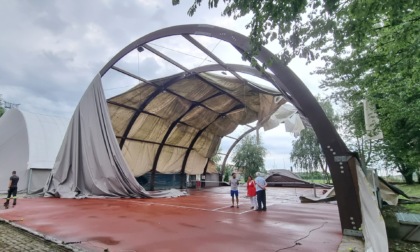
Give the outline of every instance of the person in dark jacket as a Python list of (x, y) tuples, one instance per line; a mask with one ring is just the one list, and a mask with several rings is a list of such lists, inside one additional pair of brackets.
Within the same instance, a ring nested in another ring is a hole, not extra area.
[(7, 208), (9, 205), (9, 200), (12, 199), (13, 199), (13, 206), (17, 205), (16, 204), (17, 185), (18, 185), (19, 178), (16, 174), (16, 171), (13, 171), (9, 181), (8, 190), (8, 195), (4, 204), (5, 207)]

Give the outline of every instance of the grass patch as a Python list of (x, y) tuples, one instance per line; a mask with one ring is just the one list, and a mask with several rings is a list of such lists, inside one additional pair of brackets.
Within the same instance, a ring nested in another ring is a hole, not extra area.
[(409, 196), (418, 197), (420, 197), (420, 184), (415, 184), (409, 185), (405, 184), (401, 184), (399, 185), (395, 185), (403, 191)]
[(420, 204), (404, 204), (403, 207), (409, 212), (413, 213), (420, 214)]
[[(382, 209), (382, 214), (385, 220), (389, 247), (389, 251), (394, 252), (416, 252), (420, 250), (420, 244), (415, 242), (403, 241), (400, 238), (399, 231), (400, 225), (397, 220), (395, 216), (396, 212), (406, 212), (420, 214), (420, 204), (400, 204), (396, 206), (384, 206)], [(398, 184), (397, 187), (406, 193), (409, 197), (420, 197), (420, 184), (406, 185), (408, 184)], [(398, 196), (402, 199), (406, 199), (404, 196)]]
[[(398, 189), (399, 188), (407, 194), (408, 196), (413, 197), (419, 197), (420, 199), (420, 184), (415, 184), (409, 185), (405, 184), (397, 185)], [(418, 204), (401, 204), (401, 206), (405, 208), (408, 212), (420, 214), (420, 203), (416, 203)], [(401, 196), (400, 197), (401, 199), (405, 199), (405, 197)]]
[[(324, 179), (303, 179), (306, 181), (311, 183), (322, 184), (327, 184), (327, 181)], [(331, 179), (330, 182), (331, 184)]]

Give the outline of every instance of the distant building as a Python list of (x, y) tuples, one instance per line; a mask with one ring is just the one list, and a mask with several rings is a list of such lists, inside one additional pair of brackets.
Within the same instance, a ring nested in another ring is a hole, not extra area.
[(25, 112), (15, 108), (7, 110), (0, 120), (0, 185), (5, 189), (10, 177), (11, 173), (15, 170), (20, 178), (18, 188), (20, 192), (34, 193), (42, 190), (53, 167), (68, 125), (69, 121), (68, 119), (42, 115)]

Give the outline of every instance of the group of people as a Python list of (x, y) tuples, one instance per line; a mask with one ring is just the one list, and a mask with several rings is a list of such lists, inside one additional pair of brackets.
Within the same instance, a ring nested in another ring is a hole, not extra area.
[[(251, 209), (258, 211), (267, 211), (266, 202), (266, 189), (267, 183), (261, 175), (261, 173), (257, 173), (257, 177), (253, 180), (252, 176), (248, 176), (247, 183), (247, 195), (250, 199), (251, 205)], [(16, 171), (13, 171), (9, 181), (8, 188), (8, 195), (4, 204), (6, 208), (9, 206), (9, 201), (13, 198), (13, 206), (17, 205), (16, 204), (17, 185), (20, 178), (16, 175)], [(231, 190), (230, 192), (232, 200), (232, 208), (234, 207), (235, 199), (236, 197), (236, 205), (239, 209), (239, 200), (238, 198), (239, 194), (238, 190), (239, 182), (239, 178), (236, 177), (236, 173), (233, 173), (230, 182)]]
[[(251, 209), (258, 211), (267, 211), (266, 200), (266, 189), (267, 183), (263, 177), (261, 173), (258, 172), (255, 180), (250, 176), (248, 176), (247, 181), (247, 196), (249, 197), (251, 204)], [(239, 182), (239, 178), (236, 177), (236, 173), (232, 173), (232, 177), (230, 181), (231, 190), (230, 192), (232, 200), (232, 204), (231, 206), (233, 209), (234, 205), (236, 197), (236, 205), (239, 209), (239, 201), (238, 197), (239, 193), (238, 190)]]

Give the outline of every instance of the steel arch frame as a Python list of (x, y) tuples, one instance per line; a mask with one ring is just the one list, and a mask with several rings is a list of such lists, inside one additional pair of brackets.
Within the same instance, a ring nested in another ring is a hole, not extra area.
[[(269, 51), (264, 46), (255, 58), (262, 62), (267, 64), (269, 68), (280, 82), (275, 81), (273, 84), (281, 91), (285, 93), (292, 98), (291, 101), (308, 120), (315, 132), (321, 145), (330, 169), (331, 175), (336, 193), (341, 224), (343, 233), (358, 232), (362, 222), (361, 209), (358, 195), (358, 191), (356, 169), (356, 162), (358, 162), (349, 150), (333, 126), (316, 100), (304, 84), (287, 66), (283, 64)], [(104, 76), (108, 70), (112, 68), (120, 59), (130, 52), (154, 40), (166, 37), (178, 35), (198, 35), (216, 38), (229, 43), (239, 50), (243, 52), (249, 51), (250, 47), (249, 38), (241, 34), (227, 29), (209, 25), (180, 25), (159, 30), (148, 34), (131, 43), (114, 56), (99, 72), (101, 76)]]
[[(156, 88), (156, 90), (137, 108), (129, 108), (136, 110), (129, 122), (125, 131), (120, 139), (120, 148), (122, 149), (127, 139), (129, 139), (128, 135), (137, 118), (142, 112), (151, 115), (156, 116), (144, 110), (147, 105), (163, 91), (169, 92), (175, 95), (177, 95), (168, 89), (172, 84), (178, 81), (195, 76), (195, 77), (199, 77), (200, 80), (216, 88), (215, 86), (197, 75), (200, 73), (215, 71), (223, 71), (228, 68), (231, 71), (244, 73), (264, 79), (272, 83), (275, 77), (268, 73), (264, 73), (246, 65), (230, 64), (218, 65), (220, 64), (212, 64), (190, 69), (189, 70), (182, 66), (181, 69), (189, 71), (185, 73), (181, 73), (166, 77), (168, 80), (159, 86), (155, 84), (153, 80), (149, 81), (145, 80), (140, 77), (113, 66), (112, 69), (118, 71), (131, 77), (142, 81)], [(178, 123), (180, 123), (183, 117), (194, 108), (198, 106), (202, 106), (210, 110), (212, 110), (203, 105), (203, 102), (214, 97), (210, 97), (199, 102), (194, 102), (188, 110), (173, 122), (172, 122), (159, 145), (157, 152), (155, 156), (151, 173), (151, 185), (150, 189), (154, 190), (155, 177), (157, 170), (157, 165), (164, 146), (167, 146), (166, 142), (169, 136)], [(206, 127), (198, 131), (197, 135), (192, 140), (188, 148), (182, 164), (181, 174), (185, 174), (185, 169), (189, 155), (199, 137), (210, 125), (207, 125)], [(273, 94), (277, 94), (276, 92), (270, 92), (248, 83), (248, 85), (262, 93)], [(215, 120), (219, 119), (220, 117), (232, 112), (233, 112), (233, 109), (219, 115)], [(226, 94), (224, 95), (232, 96), (231, 95), (221, 90), (217, 95)], [(125, 107), (124, 105), (108, 101), (111, 104), (118, 106)], [(279, 91), (278, 95), (282, 95)], [(238, 103), (242, 103), (238, 99)], [(235, 110), (241, 108), (233, 108)], [(222, 170), (224, 172), (224, 165)]]

